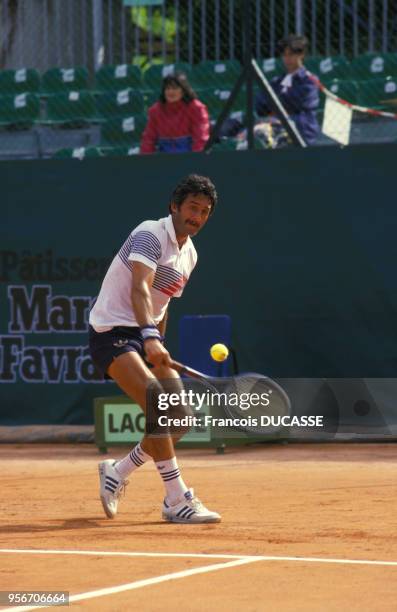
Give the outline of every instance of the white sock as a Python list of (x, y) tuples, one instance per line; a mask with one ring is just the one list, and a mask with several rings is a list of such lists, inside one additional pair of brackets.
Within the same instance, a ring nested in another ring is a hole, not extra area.
[(138, 443), (127, 456), (122, 459), (123, 460), (118, 461), (115, 467), (118, 473), (124, 478), (125, 478), (136, 469), (140, 467), (147, 461), (151, 459), (151, 456), (146, 453), (142, 448), (140, 443)]
[(175, 504), (181, 498), (188, 489), (180, 474), (180, 471), (177, 462), (176, 457), (166, 460), (156, 462), (156, 466), (164, 483), (166, 491), (166, 496), (171, 505)]

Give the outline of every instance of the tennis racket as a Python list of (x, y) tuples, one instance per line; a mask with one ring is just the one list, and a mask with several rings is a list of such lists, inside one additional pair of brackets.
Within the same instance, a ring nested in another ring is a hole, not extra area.
[(172, 359), (170, 367), (178, 372), (182, 376), (188, 376), (192, 378), (207, 380), (211, 380), (211, 377), (200, 372), (181, 363)]
[[(277, 383), (270, 378), (257, 373), (243, 373), (227, 379), (215, 379), (174, 360), (170, 366), (181, 375), (200, 380), (217, 391), (225, 394), (225, 400), (222, 405), (225, 417), (233, 420), (233, 429), (251, 435), (265, 436), (278, 434), (283, 427), (280, 423), (282, 417), (291, 415), (291, 402), (285, 390)], [(239, 400), (231, 402), (232, 397)]]

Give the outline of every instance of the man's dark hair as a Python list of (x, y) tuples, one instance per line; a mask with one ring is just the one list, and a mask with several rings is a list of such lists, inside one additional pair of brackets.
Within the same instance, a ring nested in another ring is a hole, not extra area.
[(169, 206), (169, 211), (171, 214), (171, 203), (175, 203), (179, 209), (189, 194), (196, 195), (200, 194), (208, 197), (211, 204), (210, 214), (212, 214), (217, 202), (217, 193), (214, 185), (208, 177), (192, 174), (183, 179), (175, 188), (172, 194)]
[(308, 39), (304, 36), (293, 34), (291, 34), (286, 37), (280, 40), (278, 44), (278, 50), (281, 55), (287, 48), (293, 53), (300, 54), (305, 54), (308, 46)]
[(183, 90), (183, 95), (182, 100), (187, 104), (193, 100), (197, 98), (197, 96), (190, 84), (185, 74), (181, 72), (176, 72), (165, 77), (162, 82), (162, 87), (159, 99), (161, 103), (166, 103), (165, 93), (165, 89), (169, 86), (179, 87)]

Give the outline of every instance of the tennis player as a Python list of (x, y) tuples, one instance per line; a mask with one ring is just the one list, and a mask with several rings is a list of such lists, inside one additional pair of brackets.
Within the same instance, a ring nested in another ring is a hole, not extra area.
[[(191, 174), (178, 184), (171, 197), (168, 217), (143, 222), (132, 231), (113, 260), (106, 274), (98, 297), (90, 313), (89, 341), (92, 360), (106, 377), (111, 377), (127, 395), (140, 405), (147, 415), (147, 385), (160, 385), (161, 380), (175, 380), (175, 385), (180, 385), (179, 375), (170, 367), (171, 357), (163, 343), (170, 297), (180, 297), (198, 258), (191, 238), (201, 230), (214, 210), (217, 200), (216, 190), (209, 178)], [(184, 482), (176, 459), (173, 440), (170, 435), (154, 436), (146, 434), (126, 457), (118, 461), (111, 459), (99, 463), (100, 497), (105, 513), (110, 519), (116, 516), (120, 496), (128, 483), (127, 477), (147, 461), (153, 460), (165, 485), (165, 496), (161, 514), (166, 521), (181, 523), (211, 523), (220, 521), (220, 515), (207, 509)]]

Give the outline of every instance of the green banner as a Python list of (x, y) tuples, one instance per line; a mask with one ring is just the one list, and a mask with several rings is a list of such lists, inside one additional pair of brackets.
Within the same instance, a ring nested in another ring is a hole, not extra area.
[[(108, 403), (105, 401), (102, 406), (104, 442), (104, 446), (109, 445), (136, 442), (141, 440), (145, 430), (145, 417), (141, 409), (138, 405), (130, 403)], [(208, 443), (211, 439), (210, 426), (201, 426), (199, 427), (192, 427), (190, 431), (183, 436), (183, 442), (190, 443)], [(209, 414), (208, 407), (204, 407), (200, 414)], [(102, 429), (100, 424), (96, 423), (96, 428)], [(101, 420), (101, 413), (99, 413), (96, 418)]]
[(0, 229), (0, 425), (31, 424), (92, 424), (92, 399), (121, 393), (113, 382), (101, 380), (92, 364), (87, 345), (88, 313), (110, 262), (132, 230), (144, 220), (167, 216), (169, 197), (180, 178), (192, 172), (210, 176), (218, 188), (219, 202), (207, 225), (194, 241), (200, 259), (181, 299), (171, 301), (166, 343), (170, 353), (178, 359), (178, 325), (182, 315), (229, 314), (232, 320), (233, 343), (241, 371), (256, 371), (273, 377), (348, 378), (393, 378), (397, 376), (397, 278), (395, 273), (397, 212), (394, 198), (396, 145), (371, 145), (340, 149), (332, 147), (255, 152), (144, 156), (74, 160), (38, 160), (0, 162), (0, 181), (5, 192)]

